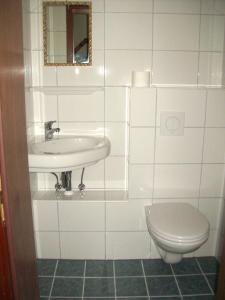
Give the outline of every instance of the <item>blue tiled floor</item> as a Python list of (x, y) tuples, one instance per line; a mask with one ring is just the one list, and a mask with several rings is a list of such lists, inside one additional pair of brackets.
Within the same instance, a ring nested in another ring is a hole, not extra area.
[(149, 260), (118, 260), (114, 261), (86, 260), (52, 260), (46, 259), (38, 260), (38, 265), (40, 292), (42, 300), (69, 300), (105, 300), (174, 300), (213, 300), (216, 289), (216, 285), (218, 269), (218, 263), (214, 257), (203, 257), (201, 258), (189, 258), (183, 259), (181, 263), (173, 265), (166, 264), (161, 260), (157, 259)]

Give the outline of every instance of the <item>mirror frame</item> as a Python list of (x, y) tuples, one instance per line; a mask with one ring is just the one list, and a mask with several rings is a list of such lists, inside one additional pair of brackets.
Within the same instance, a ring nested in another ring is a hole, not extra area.
[[(44, 57), (44, 66), (77, 66), (81, 67), (90, 66), (92, 65), (92, 2), (70, 1), (44, 1), (43, 4), (43, 37)], [(47, 28), (47, 22), (48, 10), (47, 10), (49, 6), (67, 6), (69, 5), (87, 5), (89, 10), (89, 20), (88, 29), (89, 45), (88, 49), (89, 53), (89, 61), (90, 62), (81, 64), (82, 63), (52, 63), (48, 62), (47, 57), (48, 59), (48, 53), (47, 48), (48, 42), (47, 37), (48, 39)]]

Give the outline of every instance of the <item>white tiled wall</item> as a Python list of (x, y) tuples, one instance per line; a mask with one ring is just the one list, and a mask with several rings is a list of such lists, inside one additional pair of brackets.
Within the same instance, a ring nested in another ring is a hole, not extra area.
[[(34, 205), (38, 256), (43, 257), (86, 258), (117, 258), (158, 257), (157, 251), (146, 229), (144, 210), (144, 205), (162, 201), (183, 201), (191, 203), (207, 216), (211, 224), (210, 240), (194, 255), (214, 255), (220, 226), (216, 221), (219, 217), (223, 197), (224, 169), (225, 91), (222, 86), (224, 82), (224, 34), (225, 4), (223, 0), (93, 0), (93, 67), (44, 67), (43, 62), (41, 0), (30, 0), (30, 15), (32, 27), (31, 49), (32, 87), (50, 86), (55, 88), (76, 86), (97, 87), (93, 93), (84, 95), (57, 94), (47, 95), (43, 92), (33, 92), (31, 102), (35, 112), (33, 120), (37, 133), (43, 132), (43, 121), (56, 119), (63, 133), (107, 135), (112, 143), (111, 155), (104, 161), (86, 170), (85, 183), (90, 190), (114, 190), (110, 197), (94, 195), (91, 200), (56, 200), (55, 196), (48, 197), (34, 196)], [(161, 112), (181, 112), (185, 113), (184, 134), (180, 136), (162, 136), (160, 132), (160, 122)], [(150, 70), (152, 88), (130, 88), (132, 70)], [(39, 175), (38, 186), (39, 190), (53, 189), (55, 184), (53, 175)], [(73, 187), (79, 183), (80, 172), (76, 171), (73, 176)], [(129, 198), (115, 194), (115, 190), (121, 191), (129, 189)]]

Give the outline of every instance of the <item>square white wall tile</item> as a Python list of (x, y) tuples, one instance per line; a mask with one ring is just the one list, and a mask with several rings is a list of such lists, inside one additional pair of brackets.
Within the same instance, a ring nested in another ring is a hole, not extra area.
[(156, 146), (156, 151), (155, 162), (158, 163), (201, 163), (203, 146), (203, 135), (204, 131), (203, 128), (184, 128), (184, 136), (160, 136), (160, 129), (157, 129)]
[(223, 16), (202, 15), (204, 16), (201, 16), (201, 22), (200, 43), (200, 50), (205, 51), (223, 51), (224, 43), (225, 23), (225, 17)]
[(106, 259), (124, 259), (145, 258), (149, 258), (150, 256), (150, 236), (148, 232), (107, 232), (106, 237)]
[(223, 89), (211, 89), (213, 90), (208, 90), (207, 105), (206, 124), (206, 126), (211, 127), (225, 127), (225, 120), (224, 116), (225, 112), (225, 90)]
[[(104, 189), (104, 160), (102, 160), (97, 163), (85, 169), (83, 180), (84, 184), (86, 185), (86, 189)], [(72, 175), (72, 185), (73, 189), (77, 189), (78, 185), (80, 184), (81, 176), (82, 169), (76, 169), (78, 170), (73, 170)]]
[(87, 135), (104, 136), (104, 122), (80, 122), (82, 123), (76, 122), (59, 122), (59, 126), (61, 130), (60, 133), (66, 135)]
[(223, 53), (205, 52), (200, 52), (199, 65), (199, 77), (198, 84), (201, 85), (222, 85), (223, 67)]
[(129, 165), (129, 197), (132, 198), (152, 198), (153, 190), (153, 165), (131, 165), (133, 164)]
[(61, 86), (103, 86), (104, 84), (104, 51), (102, 50), (93, 50), (93, 61), (92, 66), (82, 67), (58, 67), (57, 69), (58, 81), (58, 85)]
[(111, 143), (111, 150), (110, 155), (118, 155), (122, 156), (126, 154), (127, 153), (128, 141), (128, 135), (127, 124), (125, 123), (113, 123), (107, 122), (105, 125), (105, 134), (109, 139)]
[(43, 190), (47, 189), (51, 190), (55, 190), (55, 186), (56, 182), (55, 176), (51, 175), (53, 174), (47, 173), (38, 173), (37, 177), (38, 179), (38, 190)]
[(200, 16), (194, 15), (156, 14), (154, 17), (154, 50), (190, 50), (197, 51), (199, 46), (199, 32)]
[(168, 198), (179, 197), (184, 198), (193, 197), (197, 197), (199, 192), (200, 177), (201, 171), (201, 165), (193, 164), (186, 164), (184, 165), (156, 165), (155, 169), (154, 196), (156, 198)]
[(132, 71), (138, 71), (140, 70), (145, 71), (149, 71), (151, 68), (151, 51), (141, 51), (136, 50), (132, 51), (124, 50), (107, 50), (105, 53), (105, 57), (106, 79), (106, 85), (111, 86), (109, 85), (116, 86), (131, 86), (131, 79)]
[(60, 236), (61, 254), (61, 258), (66, 259), (105, 259), (105, 232), (61, 232)]
[(38, 13), (31, 13), (30, 16), (30, 29), (31, 45), (31, 49), (34, 50), (39, 50), (43, 49), (43, 33), (42, 18), (42, 14)]
[(42, 201), (36, 200), (38, 201), (33, 201), (33, 209), (34, 229), (36, 231), (58, 231), (59, 227), (58, 220), (58, 216), (57, 201)]
[(202, 90), (192, 89), (158, 88), (158, 94), (157, 122), (157, 126), (160, 126), (160, 113), (165, 111), (172, 112), (170, 111), (181, 112), (185, 112), (185, 127), (204, 127), (205, 116), (206, 96), (206, 91)]
[(218, 226), (219, 216), (220, 202), (224, 200), (221, 198), (200, 198), (199, 201), (199, 209), (206, 217), (210, 224), (210, 229), (213, 230), (220, 228)]
[(104, 92), (96, 92), (90, 95), (69, 95), (59, 96), (58, 106), (59, 114), (59, 122), (72, 122), (74, 121), (78, 122), (83, 121), (93, 122), (100, 121), (104, 121)]
[(154, 155), (155, 129), (153, 128), (131, 128), (130, 131), (130, 162), (133, 163), (153, 163), (154, 161)]
[(203, 197), (221, 197), (223, 196), (224, 182), (224, 165), (222, 164), (204, 164), (202, 168), (202, 175), (200, 191), (200, 196)]
[(92, 48), (95, 50), (103, 50), (104, 48), (104, 37), (105, 33), (104, 14), (102, 13), (93, 13), (92, 16)]
[(154, 12), (159, 13), (177, 13), (195, 14), (199, 14), (200, 12), (200, 0), (187, 0), (189, 1), (183, 0), (155, 0), (154, 5)]
[(130, 120), (131, 126), (155, 126), (155, 121), (156, 99), (156, 89), (154, 88), (132, 88), (131, 91), (131, 99), (130, 104), (131, 108), (130, 115)]
[(204, 149), (203, 162), (206, 163), (225, 163), (225, 128), (206, 128), (204, 145)]
[(56, 67), (45, 67), (44, 64), (43, 52), (38, 50), (36, 50), (31, 52), (32, 75), (32, 86), (56, 86), (57, 82), (56, 75)]
[(145, 14), (135, 13), (110, 13), (112, 14), (106, 13), (106, 49), (148, 49), (152, 49), (152, 15), (144, 13)]
[(105, 90), (105, 118), (106, 122), (127, 122), (128, 120), (128, 115), (129, 111), (128, 110), (130, 92), (128, 88), (116, 87), (106, 87)]
[(225, 4), (224, 0), (202, 0), (202, 2), (201, 9), (203, 14), (225, 14)]
[(92, 8), (93, 12), (104, 12), (104, 0), (94, 0), (90, 1), (92, 2)]
[(59, 201), (59, 217), (60, 231), (104, 231), (105, 225), (105, 206), (104, 202), (93, 202), (84, 201), (86, 202), (76, 201)]
[(124, 157), (111, 157), (109, 156), (105, 161), (105, 188), (108, 189), (119, 189), (126, 190), (127, 188), (128, 176), (127, 163), (127, 159)]
[(37, 258), (43, 258), (56, 259), (60, 258), (60, 250), (59, 237), (59, 233), (57, 232), (36, 232), (35, 234), (36, 250)]
[[(41, 113), (41, 122), (45, 122), (51, 120), (58, 120), (58, 105), (57, 96), (53, 95), (45, 95), (42, 93), (40, 93), (40, 97)], [(57, 126), (57, 123), (52, 126)]]
[(118, 0), (106, 0), (105, 2), (105, 6), (106, 12), (136, 12), (134, 13), (141, 12), (152, 12), (153, 5), (153, 1), (151, 0), (122, 0), (124, 1)]
[(193, 85), (197, 84), (198, 62), (198, 52), (190, 52), (154, 51), (153, 56), (153, 74), (152, 78), (153, 84), (169, 84), (184, 85), (188, 84)]
[(141, 200), (139, 199), (137, 200), (122, 201), (120, 202), (118, 201), (106, 203), (106, 231), (147, 231), (146, 219), (145, 214), (145, 205), (150, 205), (152, 200)]

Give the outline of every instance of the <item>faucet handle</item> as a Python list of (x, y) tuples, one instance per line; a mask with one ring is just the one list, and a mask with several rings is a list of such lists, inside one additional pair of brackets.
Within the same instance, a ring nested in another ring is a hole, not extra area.
[(48, 121), (43, 124), (45, 124), (45, 128), (49, 130), (52, 129), (52, 125), (57, 122), (56, 121), (56, 120), (52, 121)]

